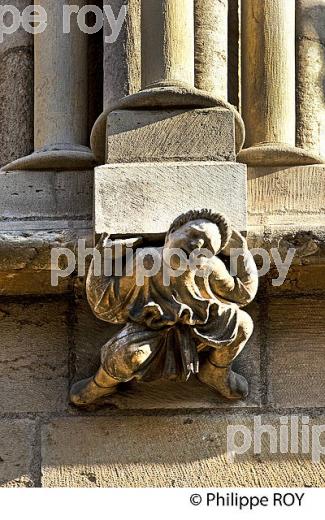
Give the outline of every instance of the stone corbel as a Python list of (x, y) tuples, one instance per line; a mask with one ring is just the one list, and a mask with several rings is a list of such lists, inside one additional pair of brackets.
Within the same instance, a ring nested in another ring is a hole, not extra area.
[[(96, 254), (89, 270), (87, 282), (87, 294), (89, 303), (95, 315), (101, 320), (124, 327), (102, 347), (101, 366), (93, 377), (73, 384), (69, 397), (73, 404), (80, 407), (88, 406), (115, 393), (121, 383), (136, 381), (150, 382), (158, 380), (187, 381), (193, 374), (224, 397), (231, 400), (244, 399), (248, 394), (248, 384), (245, 378), (231, 370), (232, 363), (247, 343), (253, 331), (253, 322), (249, 315), (242, 309), (254, 299), (259, 284), (255, 263), (248, 249), (246, 239), (233, 228), (226, 217), (208, 210), (186, 212), (175, 219), (166, 234), (165, 240), (161, 247), (147, 247), (143, 238), (113, 240), (105, 233), (97, 245), (100, 261)], [(236, 275), (230, 273), (230, 256), (236, 254), (237, 266)]]

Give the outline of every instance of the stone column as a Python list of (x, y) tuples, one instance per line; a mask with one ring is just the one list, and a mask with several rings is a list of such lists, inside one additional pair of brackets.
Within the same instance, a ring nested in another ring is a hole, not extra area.
[[(141, 0), (128, 0), (127, 7), (127, 15), (120, 34), (115, 42), (111, 43), (106, 43), (105, 38), (111, 31), (108, 25), (107, 17), (105, 16), (104, 27), (104, 108), (106, 109), (124, 97), (134, 93), (141, 89)], [(104, 0), (104, 5), (109, 5), (112, 7), (115, 17), (117, 17), (121, 7), (125, 5), (125, 0)]]
[[(235, 163), (237, 150), (241, 148), (243, 139), (243, 124), (237, 111), (225, 99), (194, 87), (194, 0), (142, 0), (141, 35), (142, 75), (142, 90), (119, 101), (108, 113), (107, 120), (105, 165), (95, 168), (95, 231), (100, 234), (103, 230), (114, 234), (159, 233), (166, 230), (171, 215), (189, 208), (194, 194), (196, 206), (200, 207), (203, 203), (210, 207), (216, 207), (232, 214), (233, 221), (241, 230), (246, 228), (246, 167)], [(126, 184), (133, 188), (126, 193)]]
[[(66, 169), (85, 168), (93, 164), (93, 156), (87, 146), (87, 127), (88, 109), (87, 86), (87, 34), (80, 30), (74, 15), (71, 16), (70, 31), (67, 35), (63, 33), (63, 5), (67, 3), (63, 0), (39, 0), (38, 3), (47, 11), (47, 27), (45, 31), (34, 36), (34, 153), (11, 163), (6, 169), (45, 169), (58, 168)], [(84, 0), (80, 0), (76, 3), (80, 8), (85, 4)]]
[(168, 116), (167, 110), (182, 109), (190, 110), (200, 108), (212, 108), (219, 107), (231, 111), (235, 120), (236, 132), (236, 152), (242, 148), (244, 133), (244, 126), (241, 118), (236, 109), (227, 102), (225, 98), (217, 97), (210, 92), (194, 88), (194, 0), (141, 0), (141, 91), (128, 95), (116, 103), (112, 103), (100, 117), (95, 124), (92, 132), (91, 141), (92, 149), (98, 161), (103, 163), (110, 158), (107, 152), (107, 138), (112, 130), (109, 121), (106, 129), (107, 115), (114, 111), (123, 111), (123, 120), (126, 110), (136, 110), (139, 117), (139, 110), (158, 110), (164, 112), (164, 116)]
[(325, 156), (325, 96), (324, 92), (325, 72), (325, 0), (297, 0), (297, 11), (296, 15), (297, 23), (297, 144), (303, 148)]
[[(137, 92), (141, 89), (141, 0), (128, 0), (127, 5), (127, 13), (126, 18), (116, 42), (110, 43), (105, 43), (105, 37), (111, 32), (106, 17), (104, 23), (104, 59), (103, 57), (104, 79), (103, 100), (104, 110), (94, 124), (91, 135), (91, 147), (98, 162), (103, 163), (105, 160), (105, 143), (107, 115), (121, 99)], [(125, 0), (104, 0), (104, 5), (110, 5), (112, 8), (116, 18), (122, 6), (125, 5)]]
[(194, 0), (195, 26), (195, 86), (199, 89), (204, 90), (212, 95), (228, 99), (227, 79), (228, 75), (227, 65), (228, 61), (228, 0), (221, 1), (217, 0)]
[[(21, 27), (18, 31), (4, 35), (3, 41), (0, 45), (0, 113), (1, 117), (0, 132), (0, 167), (29, 153), (33, 150), (33, 36), (27, 32)], [(9, 5), (18, 9), (20, 13), (31, 3), (27, 0), (0, 0), (0, 6)], [(9, 13), (4, 20), (6, 25), (10, 26), (13, 21)]]
[(142, 0), (142, 87), (146, 88), (156, 85), (162, 86), (179, 84), (194, 87), (194, 0), (155, 0)]
[(295, 83), (295, 0), (242, 0), (242, 111), (246, 129), (246, 149), (241, 152), (239, 160), (252, 165), (285, 164), (305, 164), (317, 162), (319, 158), (315, 157), (301, 149), (295, 148), (296, 132)]

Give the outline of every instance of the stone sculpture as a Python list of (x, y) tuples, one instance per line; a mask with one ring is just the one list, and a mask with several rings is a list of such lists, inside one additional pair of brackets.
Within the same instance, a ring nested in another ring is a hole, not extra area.
[[(253, 331), (253, 321), (242, 308), (253, 300), (257, 292), (258, 282), (256, 267), (244, 237), (232, 227), (225, 216), (206, 210), (185, 213), (174, 221), (166, 235), (163, 247), (146, 247), (144, 237), (130, 240), (111, 240), (107, 235), (103, 235), (97, 246), (101, 259), (100, 274), (93, 259), (87, 278), (87, 294), (89, 303), (97, 318), (111, 323), (124, 325), (122, 329), (102, 347), (101, 366), (96, 375), (73, 385), (70, 395), (71, 402), (77, 406), (86, 406), (117, 391), (119, 384), (134, 380), (148, 382), (162, 379), (185, 381), (193, 374), (224, 397), (232, 400), (245, 398), (248, 394), (248, 384), (244, 377), (232, 371), (231, 364), (245, 346)], [(233, 266), (233, 253), (236, 259), (236, 275), (229, 274)], [(107, 273), (106, 266), (108, 250), (112, 269)], [(138, 272), (146, 274), (141, 279)]]

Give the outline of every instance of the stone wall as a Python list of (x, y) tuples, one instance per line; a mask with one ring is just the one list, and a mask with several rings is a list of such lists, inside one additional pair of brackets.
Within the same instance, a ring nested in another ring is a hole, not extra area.
[[(85, 299), (84, 280), (74, 274), (51, 286), (51, 249), (61, 246), (75, 252), (80, 237), (93, 244), (93, 170), (89, 164), (81, 169), (60, 167), (0, 172), (0, 487), (32, 487), (241, 486), (324, 486), (325, 462), (313, 466), (310, 455), (303, 455), (300, 444), (297, 454), (270, 454), (265, 437), (259, 455), (251, 450), (231, 464), (227, 459), (226, 425), (239, 424), (252, 428), (253, 419), (260, 416), (279, 433), (280, 416), (310, 417), (311, 426), (325, 423), (325, 289), (324, 164), (300, 163), (301, 154), (294, 155), (295, 162), (280, 164), (275, 152), (275, 164), (248, 167), (248, 240), (250, 247), (277, 248), (283, 259), (291, 246), (297, 251), (283, 286), (271, 284), (278, 275), (273, 262), (270, 272), (261, 279), (259, 294), (248, 310), (256, 324), (253, 337), (236, 362), (237, 369), (248, 379), (251, 391), (246, 401), (231, 404), (193, 378), (187, 383), (126, 384), (118, 394), (106, 400), (105, 406), (79, 411), (67, 402), (71, 383), (93, 374), (99, 365), (100, 348), (116, 329), (94, 318)], [(196, 40), (195, 75), (196, 86), (206, 85), (210, 92), (228, 99), (239, 108), (242, 103), (239, 4), (253, 5), (250, 1), (229, 0), (228, 25), (226, 18), (226, 1), (195, 0)], [(33, 152), (34, 95), (33, 90), (33, 40), (23, 32), (10, 36), (0, 50), (0, 166)], [(320, 20), (324, 1), (319, 1), (319, 7), (310, 9), (309, 0), (297, 1), (297, 107), (290, 121), (294, 136), (297, 122), (296, 144), (319, 155), (322, 141), (324, 102), (322, 88), (324, 27)], [(121, 97), (140, 90), (141, 66), (139, 0), (129, 0), (131, 14), (123, 31), (123, 39), (114, 46), (101, 46), (102, 33), (88, 39), (88, 100), (83, 107), (88, 113), (88, 134), (99, 112)], [(183, 126), (176, 126), (177, 147), (164, 143), (176, 156), (182, 147), (183, 159), (235, 160), (234, 147), (227, 140), (223, 129), (213, 134), (211, 123), (191, 125), (198, 113), (187, 108)], [(196, 166), (190, 165), (187, 192), (182, 188), (182, 175), (169, 176), (163, 190), (156, 190), (150, 199), (154, 213), (160, 197), (165, 229), (176, 204), (194, 200), (213, 202), (215, 184), (201, 183)], [(162, 159), (162, 144), (136, 122), (140, 136), (136, 151), (122, 136), (135, 119), (120, 123), (121, 112), (112, 114), (121, 134), (109, 139), (116, 144), (112, 160), (145, 160)], [(231, 192), (226, 200), (236, 216), (247, 203), (242, 183), (234, 198)], [(151, 127), (163, 125), (169, 136), (175, 128), (175, 112), (165, 106), (162, 118)], [(125, 204), (112, 206), (107, 221), (118, 223), (121, 206), (128, 220), (130, 213)], [(210, 20), (220, 20), (223, 33), (213, 34)], [(228, 166), (221, 168), (225, 191), (228, 186)], [(221, 138), (232, 150), (231, 155), (221, 154)], [(10, 0), (22, 10), (30, 1)], [(105, 128), (106, 119), (102, 117), (96, 136)], [(110, 2), (116, 11), (125, 1)], [(205, 162), (201, 164), (202, 177), (209, 170)], [(279, 130), (285, 127), (286, 119), (277, 121)], [(244, 171), (246, 167), (236, 165), (231, 171)], [(138, 231), (143, 215), (138, 221), (132, 216)], [(103, 136), (99, 153), (106, 147)], [(148, 195), (141, 184), (142, 199)], [(205, 8), (212, 17), (202, 17)], [(148, 48), (147, 64), (153, 51)], [(206, 116), (214, 111), (203, 108)], [(251, 133), (256, 128), (252, 117)], [(180, 181), (173, 191), (176, 176)]]
[(226, 424), (243, 424), (251, 427), (254, 416), (261, 415), (263, 422), (279, 427), (279, 417), (291, 414), (310, 417), (317, 424), (322, 424), (325, 404), (324, 370), (325, 322), (324, 295), (311, 290), (303, 296), (294, 292), (267, 297), (262, 294), (249, 310), (256, 323), (254, 336), (237, 362), (237, 366), (250, 382), (250, 396), (245, 403), (229, 404), (195, 379), (187, 383), (173, 383), (129, 384), (117, 395), (108, 400), (105, 407), (88, 409), (83, 413), (68, 405), (68, 389), (72, 381), (91, 375), (98, 366), (100, 346), (108, 339), (113, 329), (93, 317), (83, 297), (66, 296), (17, 299), (3, 298), (0, 303), (0, 329), (1, 339), (0, 366), (0, 484), (7, 487), (42, 486), (96, 487), (225, 486), (322, 486), (325, 473), (324, 463), (314, 466), (307, 455), (270, 455), (266, 449), (267, 437), (261, 456), (250, 452), (233, 463), (228, 462), (226, 456)]

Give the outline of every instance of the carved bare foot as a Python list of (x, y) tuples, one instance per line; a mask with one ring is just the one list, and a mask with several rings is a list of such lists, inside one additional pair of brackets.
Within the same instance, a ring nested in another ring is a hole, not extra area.
[(70, 391), (70, 399), (71, 403), (75, 405), (80, 407), (89, 405), (95, 402), (99, 399), (113, 394), (117, 391), (118, 383), (114, 386), (106, 387), (102, 387), (97, 384), (94, 377), (89, 378), (78, 382), (73, 385)]
[(230, 367), (223, 368), (215, 366), (210, 360), (206, 360), (204, 364), (200, 368), (198, 379), (203, 383), (214, 389), (224, 397), (228, 399), (236, 400), (247, 398), (249, 391), (248, 383), (244, 377), (232, 371)]

